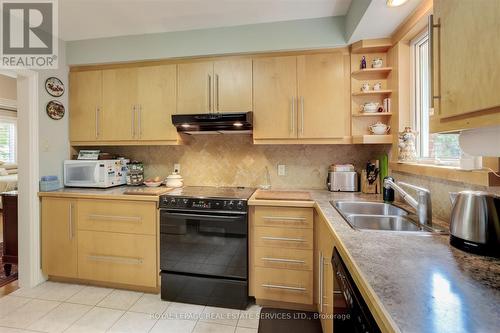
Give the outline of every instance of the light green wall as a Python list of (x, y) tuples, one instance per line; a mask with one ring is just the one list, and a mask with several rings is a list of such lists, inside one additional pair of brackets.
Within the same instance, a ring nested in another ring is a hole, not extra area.
[(238, 53), (309, 49), (345, 46), (345, 17), (326, 17), (320, 18), (229, 27), (162, 33), (114, 37), (67, 42), (67, 61), (68, 65), (105, 63), (172, 58), (206, 55), (214, 55)]
[(348, 42), (369, 6), (372, 0), (353, 0), (345, 17), (345, 40)]

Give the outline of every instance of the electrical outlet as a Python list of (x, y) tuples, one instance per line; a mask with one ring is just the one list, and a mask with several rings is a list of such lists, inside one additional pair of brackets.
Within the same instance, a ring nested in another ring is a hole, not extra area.
[(286, 165), (282, 164), (278, 164), (278, 176), (286, 176)]
[(175, 163), (174, 166), (174, 172), (180, 173), (181, 166), (180, 163)]

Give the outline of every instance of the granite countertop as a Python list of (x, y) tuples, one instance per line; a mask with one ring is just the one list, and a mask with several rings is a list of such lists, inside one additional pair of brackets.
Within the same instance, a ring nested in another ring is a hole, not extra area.
[[(330, 203), (331, 200), (381, 200), (380, 196), (357, 193), (330, 192), (325, 190), (309, 190), (316, 207), (319, 208), (344, 246), (346, 251), (359, 270), (358, 272), (369, 285), (379, 300), (381, 305), (402, 332), (498, 332), (500, 328), (500, 259), (469, 254), (450, 246), (448, 235), (353, 230)], [(250, 204), (260, 204), (255, 200), (250, 200)]]
[(498, 332), (500, 328), (500, 259), (475, 255), (464, 252), (449, 245), (449, 237), (445, 235), (416, 235), (412, 233), (400, 233), (369, 231), (360, 231), (352, 229), (331, 205), (329, 200), (354, 199), (370, 199), (374, 200), (373, 196), (356, 193), (334, 193), (323, 190), (309, 191), (317, 205), (341, 240), (366, 281), (374, 291), (384, 307), (402, 332)]
[[(133, 190), (141, 190), (148, 191), (148, 189), (159, 189), (157, 188), (148, 188), (144, 186), (129, 186), (123, 185), (106, 189), (90, 188), (74, 188), (66, 187), (54, 191), (40, 192), (37, 194), (41, 197), (60, 197), (79, 198), (102, 199), (130, 200), (141, 201), (152, 201), (159, 202), (159, 193), (137, 194), (125, 194), (126, 191)], [(166, 193), (169, 189), (163, 186), (163, 187)]]

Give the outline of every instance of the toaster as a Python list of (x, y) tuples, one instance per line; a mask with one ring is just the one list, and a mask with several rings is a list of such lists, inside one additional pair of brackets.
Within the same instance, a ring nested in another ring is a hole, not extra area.
[(334, 192), (338, 191), (345, 192), (354, 192), (358, 191), (358, 176), (357, 172), (353, 171), (329, 171), (328, 173), (327, 184), (328, 190)]
[(500, 257), (500, 196), (480, 191), (464, 191), (456, 193), (450, 193), (450, 198), (452, 202), (452, 208), (450, 224), (450, 244), (465, 251), (498, 257)]

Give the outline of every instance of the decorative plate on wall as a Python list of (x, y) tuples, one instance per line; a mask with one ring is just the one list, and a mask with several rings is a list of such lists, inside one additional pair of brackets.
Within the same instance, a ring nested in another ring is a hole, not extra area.
[(45, 82), (45, 88), (49, 95), (53, 96), (54, 97), (59, 97), (63, 95), (65, 90), (64, 85), (61, 80), (55, 77), (49, 77)]
[(63, 104), (58, 101), (54, 100), (47, 102), (46, 109), (47, 115), (51, 118), (55, 120), (59, 120), (64, 117), (65, 112), (65, 108)]

